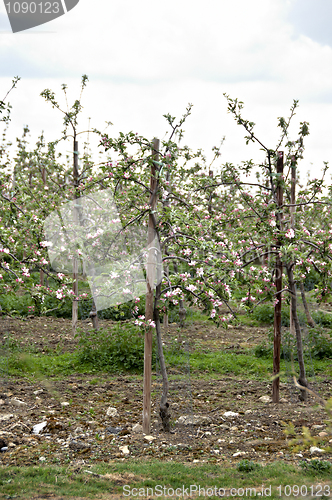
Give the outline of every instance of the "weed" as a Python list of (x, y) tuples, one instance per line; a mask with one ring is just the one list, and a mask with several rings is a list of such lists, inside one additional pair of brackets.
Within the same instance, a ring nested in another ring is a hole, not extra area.
[(7, 294), (2, 294), (0, 297), (0, 304), (4, 313), (7, 313), (13, 316), (24, 316), (29, 315), (30, 311), (29, 307), (33, 307), (34, 303), (30, 295), (27, 294), (19, 296), (13, 293), (9, 293)]
[(94, 378), (88, 382), (90, 383), (88, 384), (93, 385), (97, 385), (101, 383), (100, 379), (98, 378)]
[(304, 472), (317, 473), (323, 473), (332, 471), (332, 464), (331, 462), (317, 459), (315, 459), (308, 461), (304, 460), (299, 462), (300, 467), (302, 468)]
[(315, 329), (311, 329), (308, 333), (309, 348), (311, 351), (311, 356), (317, 359), (332, 358), (332, 345), (331, 338), (327, 338), (320, 329), (316, 328)]
[[(260, 323), (272, 325), (274, 322), (274, 309), (273, 305), (269, 304), (264, 304), (255, 308), (252, 314), (254, 319), (260, 322)], [(289, 308), (283, 308), (281, 315), (281, 325), (285, 327), (289, 326), (290, 322), (289, 315)], [(306, 318), (304, 312), (300, 310), (297, 311), (299, 320), (301, 324), (306, 324)]]
[(113, 326), (112, 330), (108, 329), (87, 333), (81, 332), (79, 340), (78, 361), (83, 364), (92, 366), (97, 371), (103, 370), (106, 371), (142, 371), (144, 360), (144, 336), (139, 328), (129, 322), (124, 325), (118, 324)]
[(243, 459), (236, 466), (238, 471), (243, 472), (251, 472), (260, 468), (261, 468), (261, 465), (252, 461), (250, 461), (247, 459)]
[(312, 313), (312, 317), (316, 323), (324, 327), (332, 328), (332, 314), (325, 313), (321, 311), (315, 311)]
[[(260, 322), (264, 324), (273, 324), (274, 318), (274, 309), (272, 305), (270, 304), (264, 304), (255, 308), (252, 314), (254, 318), (255, 319)], [(282, 313), (284, 312), (283, 310)]]
[[(309, 329), (306, 338), (303, 342), (303, 351), (305, 359), (313, 358), (318, 359), (332, 358), (332, 343), (330, 338), (327, 338), (327, 334), (318, 327), (314, 329)], [(287, 329), (282, 334), (281, 357), (288, 362), (292, 357), (296, 360), (298, 359), (295, 340)], [(273, 354), (273, 333), (271, 329), (268, 333), (268, 343), (264, 342), (256, 346), (254, 350), (255, 356), (259, 358), (271, 358)]]
[[(264, 304), (255, 308), (251, 316), (260, 323), (272, 325), (274, 321), (274, 307), (270, 304)], [(326, 313), (322, 311), (312, 311), (312, 317), (317, 324), (323, 327), (332, 328), (332, 314)], [(281, 322), (282, 326), (289, 326), (289, 308), (283, 308)], [(300, 324), (305, 325), (306, 323), (306, 316), (302, 310), (298, 310), (297, 312)]]

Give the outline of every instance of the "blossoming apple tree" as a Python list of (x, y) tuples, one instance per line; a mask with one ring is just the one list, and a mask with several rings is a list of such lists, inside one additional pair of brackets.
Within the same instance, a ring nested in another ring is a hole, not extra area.
[[(242, 307), (249, 311), (264, 301), (272, 301), (276, 307), (276, 322), (280, 321), (281, 300), (290, 300), (296, 333), (301, 386), (306, 387), (307, 383), (302, 353), (301, 333), (297, 316), (295, 285), (302, 282), (313, 268), (322, 276), (316, 292), (318, 300), (327, 298), (331, 291), (331, 230), (324, 214), (330, 214), (329, 193), (325, 195), (323, 179), (311, 179), (303, 189), (297, 182), (298, 193), (294, 203), (294, 172), (303, 154), (303, 140), (309, 132), (307, 122), (300, 123), (299, 137), (294, 141), (289, 140), (289, 126), (298, 103), (294, 101), (289, 119), (279, 118), (281, 137), (274, 149), (269, 149), (254, 135), (254, 124), (242, 117), (242, 102), (227, 97), (228, 109), (246, 132), (246, 140), (256, 142), (263, 149), (265, 157), (259, 165), (247, 160), (239, 166), (218, 164), (220, 153), (216, 147), (213, 166), (208, 165), (202, 151), (193, 152), (186, 146), (180, 146), (183, 134), (182, 125), (191, 113), (191, 104), (178, 124), (171, 115), (164, 115), (171, 130), (169, 138), (163, 141), (160, 150), (155, 151), (151, 140), (132, 132), (121, 133), (116, 139), (102, 133), (100, 146), (108, 154), (108, 161), (94, 167), (89, 156), (78, 173), (76, 137), (77, 117), (81, 109), (80, 100), (75, 101), (73, 108), (64, 112), (65, 130), (60, 140), (67, 138), (67, 127), (71, 125), (74, 136), (73, 166), (63, 163), (56, 151), (59, 141), (46, 145), (41, 137), (33, 151), (28, 151), (25, 136), (18, 144), (18, 153), (15, 165), (15, 183), (9, 174), (1, 172), (1, 242), (3, 255), (0, 264), (8, 279), (0, 281), (3, 292), (22, 285), (41, 302), (47, 293), (61, 299), (78, 294), (71, 289), (72, 280), (62, 273), (54, 274), (48, 268), (47, 242), (43, 238), (41, 221), (51, 212), (58, 209), (63, 199), (70, 200), (87, 192), (111, 190), (124, 229), (137, 225), (147, 228), (151, 220), (160, 246), (161, 263), (156, 272), (162, 275), (156, 286), (153, 317), (147, 326), (144, 317), (138, 317), (138, 296), (132, 313), (138, 325), (156, 328), (164, 384), (161, 408), (165, 429), (169, 424), (167, 401), (168, 384), (161, 339), (161, 315), (182, 301), (202, 307), (214, 322), (226, 326), (228, 321), (236, 319), (236, 308)], [(36, 267), (55, 280), (56, 286), (49, 287), (31, 280), (31, 269)], [(53, 106), (60, 109), (53, 93), (48, 89), (42, 94)], [(274, 389), (278, 388), (278, 370), (275, 371)], [(281, 147), (285, 150), (281, 174)], [(151, 189), (151, 167), (153, 171), (154, 183)], [(87, 82), (82, 78), (82, 90)], [(257, 265), (258, 258), (263, 265)]]
[[(179, 148), (172, 140), (163, 142), (163, 149), (157, 171), (157, 190), (160, 194), (157, 210), (153, 214), (162, 252), (162, 263), (169, 266), (173, 260), (180, 265), (178, 272), (165, 274), (163, 282), (157, 289), (155, 303), (155, 320), (157, 331), (160, 327), (159, 313), (180, 299), (203, 306), (215, 321), (226, 324), (228, 319), (237, 316), (232, 307), (236, 300), (249, 311), (262, 301), (272, 300), (277, 309), (279, 304), (279, 322), (282, 297), (289, 293), (295, 328), (300, 372), (299, 385), (307, 386), (303, 356), (301, 332), (297, 315), (295, 284), (302, 282), (310, 269), (324, 269), (324, 276), (330, 276), (331, 253), (329, 247), (321, 244), (331, 236), (310, 226), (317, 223), (317, 207), (330, 204), (322, 195), (323, 179), (310, 181), (305, 188), (298, 192), (296, 203), (291, 200), (292, 178), (290, 174), (296, 167), (303, 154), (303, 139), (309, 132), (307, 122), (301, 123), (297, 141), (289, 141), (288, 130), (297, 105), (295, 100), (288, 120), (280, 118), (281, 137), (275, 149), (269, 149), (253, 134), (254, 123), (242, 119), (242, 102), (228, 98), (228, 109), (247, 132), (247, 140), (259, 143), (266, 155), (264, 162), (257, 166), (250, 160), (239, 166), (227, 164), (215, 168), (213, 179), (206, 170), (203, 159), (193, 154), (186, 148)], [(139, 220), (146, 225), (146, 216), (150, 210), (149, 204), (141, 202), (151, 194), (148, 183), (149, 171), (145, 166), (152, 162), (151, 143), (131, 132), (115, 140), (105, 136), (102, 143), (108, 151), (113, 150), (119, 158), (107, 166), (115, 187), (114, 193), (124, 225)], [(284, 161), (285, 176), (276, 170), (282, 159), (280, 149), (283, 144), (287, 151)], [(279, 368), (275, 373), (275, 398), (278, 399)], [(175, 130), (173, 117), (165, 115), (171, 127)], [(282, 277), (287, 280), (283, 288), (276, 286), (278, 278), (280, 286)], [(221, 313), (221, 307), (229, 310), (229, 317)], [(284, 193), (285, 202), (278, 198), (278, 191)], [(257, 177), (254, 182), (249, 176), (256, 170)], [(259, 258), (265, 265), (254, 265)], [(136, 155), (129, 152), (137, 147)], [(304, 389), (300, 397), (306, 398)], [(323, 293), (327, 292), (326, 284)]]
[[(65, 111), (65, 130), (59, 140), (46, 144), (43, 134), (40, 136), (34, 149), (30, 151), (27, 138), (29, 129), (25, 126), (22, 138), (17, 139), (17, 155), (9, 162), (6, 147), (3, 147), (1, 158), (3, 166), (1, 173), (1, 221), (2, 225), (1, 240), (3, 258), (0, 265), (6, 276), (1, 275), (2, 291), (15, 293), (20, 287), (28, 291), (34, 300), (36, 313), (47, 312), (44, 302), (46, 295), (61, 300), (67, 297), (76, 297), (76, 301), (88, 299), (87, 293), (78, 295), (72, 288), (74, 282), (64, 273), (55, 273), (50, 269), (47, 248), (48, 244), (43, 233), (43, 222), (50, 213), (59, 208), (65, 199), (70, 200), (76, 194), (84, 191), (92, 178), (92, 161), (86, 150), (80, 159), (81, 165), (78, 173), (78, 152), (74, 152), (76, 178), (72, 180), (72, 169), (68, 155), (65, 160), (63, 153), (56, 150), (59, 143), (67, 139), (66, 128), (72, 123), (76, 134), (77, 117), (82, 108), (78, 99), (70, 110)], [(46, 89), (42, 95), (55, 107), (59, 107), (52, 92)], [(40, 270), (40, 284), (32, 279), (31, 272)], [(87, 78), (84, 74), (82, 78), (82, 92), (86, 84)], [(49, 277), (44, 284), (44, 276)], [(66, 85), (62, 90), (66, 93)]]

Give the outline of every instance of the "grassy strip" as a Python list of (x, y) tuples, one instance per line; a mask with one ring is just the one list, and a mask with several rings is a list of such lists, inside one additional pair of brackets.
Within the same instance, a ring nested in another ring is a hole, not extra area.
[[(197, 497), (201, 487), (201, 498), (205, 488), (205, 496), (213, 499), (229, 496), (236, 498), (251, 496), (267, 496), (272, 499), (303, 497), (305, 492), (315, 497), (328, 498), (332, 493), (331, 470), (329, 462), (318, 461), (317, 467), (308, 468), (277, 462), (263, 466), (259, 464), (242, 460), (237, 466), (218, 463), (195, 463), (185, 464), (176, 462), (142, 461), (128, 459), (124, 462), (95, 465), (93, 467), (83, 466), (79, 470), (73, 466), (65, 467), (50, 467), (46, 466), (34, 467), (12, 467), (0, 468), (0, 499), (11, 498), (30, 499), (37, 495), (57, 495), (65, 497), (95, 498), (99, 500), (110, 498), (132, 498), (136, 497), (155, 498), (191, 498)], [(215, 488), (222, 488), (220, 496), (214, 496)], [(175, 490), (183, 492), (177, 496)]]
[[(99, 358), (99, 352), (95, 351), (87, 360), (82, 360), (81, 352), (77, 351), (73, 353), (67, 353), (56, 355), (21, 353), (11, 354), (8, 358), (0, 357), (0, 365), (9, 376), (37, 375), (49, 377), (64, 376), (77, 373), (97, 373), (102, 371), (112, 373), (127, 372), (142, 373), (141, 367), (128, 370), (126, 364), (104, 354)], [(272, 366), (272, 357), (257, 358), (249, 349), (244, 353), (238, 354), (226, 351), (204, 352), (196, 351), (190, 354), (190, 369), (193, 374), (201, 375), (205, 373), (244, 375), (261, 380), (271, 376)], [(332, 368), (331, 359), (313, 359), (308, 367), (308, 372), (313, 369), (315, 374), (323, 373), (328, 377), (332, 377)], [(166, 353), (167, 364), (178, 369), (187, 365), (189, 356), (184, 352), (172, 350)], [(281, 360), (281, 371), (290, 371), (290, 362)]]
[[(206, 352), (202, 352), (196, 351), (190, 354), (190, 370), (193, 372), (202, 373), (203, 371), (207, 373), (215, 373), (224, 374), (231, 373), (235, 375), (249, 375), (251, 378), (264, 379), (271, 376), (272, 368), (272, 357), (262, 358), (257, 358), (249, 348), (244, 354), (238, 354), (226, 351)], [(330, 359), (319, 360), (313, 359), (312, 364), (315, 373), (324, 373), (328, 376), (332, 376), (332, 368)], [(166, 357), (170, 366), (183, 366), (187, 358), (184, 353), (167, 353)], [(286, 371), (291, 369), (290, 362), (281, 359), (281, 372)]]

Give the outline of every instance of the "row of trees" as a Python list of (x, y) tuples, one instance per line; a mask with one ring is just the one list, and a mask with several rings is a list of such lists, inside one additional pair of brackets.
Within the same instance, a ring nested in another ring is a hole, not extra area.
[[(226, 95), (228, 110), (245, 130), (247, 143), (253, 140), (264, 152), (265, 157), (260, 165), (250, 160), (238, 165), (220, 163), (220, 148), (213, 148), (213, 161), (208, 165), (202, 151), (193, 151), (182, 144), (184, 132), (182, 128), (192, 109), (190, 104), (180, 121), (168, 114), (164, 116), (170, 132), (161, 144), (131, 132), (112, 137), (95, 129), (84, 132), (99, 134), (101, 150), (106, 159), (96, 165), (86, 145), (83, 156), (78, 153), (78, 120), (82, 107), (82, 93), (71, 108), (62, 109), (51, 90), (45, 90), (41, 95), (63, 114), (65, 128), (59, 140), (46, 144), (42, 135), (33, 151), (28, 151), (25, 129), (22, 139), (17, 141), (17, 157), (10, 161), (5, 137), (1, 149), (1, 251), (3, 255), (0, 261), (2, 293), (14, 293), (22, 286), (42, 305), (45, 296), (52, 295), (61, 300), (67, 296), (73, 297), (73, 322), (77, 322), (77, 303), (90, 297), (78, 295), (78, 268), (74, 266), (73, 276), (53, 272), (50, 267), (45, 238), (42, 232), (42, 223), (51, 212), (59, 209), (61, 203), (101, 190), (109, 190), (115, 202), (122, 227), (126, 229), (138, 226), (152, 230), (158, 241), (162, 266), (156, 270), (160, 275), (153, 298), (153, 313), (139, 318), (137, 305), (133, 307), (133, 315), (140, 326), (156, 329), (164, 382), (161, 411), (165, 428), (169, 425), (167, 375), (162, 351), (161, 332), (161, 313), (166, 318), (170, 307), (180, 305), (183, 312), (183, 302), (203, 308), (212, 320), (226, 327), (229, 321), (236, 321), (238, 307), (244, 308), (249, 312), (263, 302), (272, 302), (275, 306), (275, 350), (280, 344), (280, 319), (282, 301), (290, 303), (296, 335), (300, 373), (299, 382), (302, 387), (307, 386), (302, 350), (301, 330), (297, 316), (296, 283), (301, 287), (309, 273), (318, 272), (320, 279), (315, 292), (318, 300), (326, 300), (331, 292), (332, 232), (329, 225), (331, 188), (323, 183), (328, 164), (324, 164), (322, 179), (308, 180), (306, 186), (301, 186), (297, 177), (298, 165), (304, 153), (304, 138), (309, 134), (308, 123), (301, 122), (298, 137), (294, 140), (289, 139), (289, 128), (299, 102), (294, 101), (288, 119), (279, 118), (280, 139), (273, 148), (267, 147), (254, 133), (254, 123), (243, 118), (243, 103)], [(69, 164), (58, 151), (59, 144), (71, 136), (74, 152)], [(278, 399), (278, 364), (274, 368), (274, 399)], [(1, 109), (6, 127), (9, 123), (10, 110), (3, 102)], [(31, 278), (31, 271), (38, 269), (41, 273), (38, 285)], [(82, 92), (88, 77), (82, 76)], [(43, 281), (45, 276), (53, 279), (48, 284)], [(300, 397), (305, 398), (306, 392), (303, 388)], [(61, 88), (66, 95), (66, 85)]]

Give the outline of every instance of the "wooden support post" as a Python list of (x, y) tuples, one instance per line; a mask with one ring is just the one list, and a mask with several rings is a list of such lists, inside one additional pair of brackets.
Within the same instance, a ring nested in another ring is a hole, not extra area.
[[(43, 270), (41, 268), (40, 273), (40, 285), (43, 286), (44, 286), (44, 278), (45, 274)], [(46, 184), (46, 170), (44, 166), (42, 169), (42, 180), (45, 187)]]
[[(143, 402), (143, 433), (150, 434), (151, 410), (151, 382), (152, 360), (152, 341), (153, 327), (147, 325), (145, 333), (144, 358)], [(147, 290), (146, 297), (145, 320), (147, 322), (154, 319), (153, 310), (154, 312), (154, 288), (156, 261), (154, 248), (149, 248), (147, 267)], [(148, 231), (148, 247), (152, 246), (155, 236), (155, 214), (157, 203), (157, 189), (156, 168), (154, 162), (151, 166), (150, 189), (151, 193), (150, 200), (151, 213), (149, 214)], [(158, 162), (159, 154), (159, 139), (153, 139), (153, 159)]]
[[(73, 289), (74, 295), (72, 305), (72, 329), (73, 333), (76, 333), (77, 324), (78, 320), (78, 260), (74, 255), (73, 260)], [(79, 196), (77, 189), (78, 185), (78, 142), (74, 137), (74, 141), (73, 160), (73, 175), (74, 197), (75, 201)], [(73, 220), (74, 225), (78, 223), (78, 213), (76, 207), (74, 207)]]
[[(296, 180), (296, 162), (294, 157), (293, 156), (291, 163), (291, 194), (290, 203), (291, 205), (295, 205), (295, 200)], [(292, 305), (290, 302), (290, 331), (291, 335), (295, 336), (295, 327), (293, 317), (292, 309)], [(291, 229), (295, 229), (295, 215), (296, 207), (294, 206), (290, 206)]]
[[(283, 268), (281, 258), (277, 255), (275, 267), (276, 298), (278, 301), (274, 308), (274, 337), (273, 360), (273, 376), (279, 374), (280, 370), (280, 358), (281, 336), (281, 305), (282, 298), (281, 294), (282, 286), (282, 270)], [(276, 193), (277, 203), (278, 207), (281, 207), (283, 203), (283, 188), (282, 184), (283, 168), (283, 152), (278, 152), (279, 156), (277, 163), (277, 167), (278, 181)], [(280, 378), (278, 377), (273, 380), (272, 387), (272, 399), (274, 403), (279, 403), (279, 396)], [(282, 230), (282, 213), (277, 214), (277, 224), (279, 231)], [(280, 240), (277, 243), (277, 252), (280, 245)]]
[[(210, 214), (212, 211), (212, 204), (213, 194), (213, 190), (209, 190), (208, 206), (208, 210)], [(210, 170), (209, 172), (209, 176), (211, 179), (211, 184), (213, 181), (213, 171)]]
[[(168, 311), (164, 313), (163, 320), (163, 326), (164, 332), (168, 332), (169, 326), (169, 316)], [(167, 264), (165, 267), (165, 274), (168, 279), (169, 277), (169, 267)]]
[[(163, 323), (164, 331), (168, 333), (169, 323), (169, 316), (168, 311), (164, 313), (163, 319)], [(167, 168), (166, 173), (166, 181), (167, 186), (166, 188), (168, 195), (171, 191), (170, 184), (170, 168)], [(168, 261), (167, 261), (164, 266), (164, 274), (166, 277), (168, 281), (169, 278), (169, 266)], [(162, 203), (164, 209), (169, 206), (169, 198), (167, 197)], [(168, 249), (167, 244), (164, 248), (165, 255), (168, 255)]]
[[(270, 247), (269, 246), (265, 248), (264, 253), (267, 252), (267, 254), (263, 256), (262, 261), (262, 265), (264, 266), (268, 266), (270, 262), (270, 255), (269, 251)], [(269, 202), (269, 195), (267, 194), (265, 198), (265, 203), (268, 204)], [(269, 181), (267, 178), (265, 184), (268, 189), (269, 186)]]

